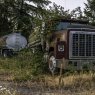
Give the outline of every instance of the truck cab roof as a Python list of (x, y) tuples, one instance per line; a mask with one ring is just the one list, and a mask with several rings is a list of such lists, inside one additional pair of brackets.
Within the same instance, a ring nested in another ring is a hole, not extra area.
[(58, 19), (49, 20), (52, 22), (65, 22), (74, 23), (85, 24), (89, 24), (89, 21), (87, 20), (82, 20), (72, 19), (68, 19), (60, 18), (56, 18)]
[(52, 28), (52, 30), (59, 31), (57, 30), (62, 30), (72, 28), (84, 28), (95, 29), (95, 26), (90, 25), (89, 22), (90, 21), (82, 20), (68, 19), (53, 19), (55, 20), (51, 20), (50, 23), (51, 24), (48, 24), (50, 29), (51, 26)]

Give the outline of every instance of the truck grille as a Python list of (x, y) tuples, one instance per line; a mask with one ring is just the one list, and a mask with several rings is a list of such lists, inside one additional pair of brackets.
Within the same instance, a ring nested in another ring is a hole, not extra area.
[(78, 32), (71, 31), (70, 34), (70, 41), (69, 39), (70, 43), (69, 45), (71, 45), (69, 51), (70, 49), (70, 57), (79, 57), (77, 58), (82, 57), (94, 57), (95, 55), (95, 32), (88, 32), (84, 31), (86, 32), (82, 31), (76, 31)]

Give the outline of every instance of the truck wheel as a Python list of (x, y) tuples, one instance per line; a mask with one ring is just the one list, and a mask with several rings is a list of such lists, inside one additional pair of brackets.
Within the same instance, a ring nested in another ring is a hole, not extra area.
[(51, 73), (54, 73), (56, 69), (56, 59), (53, 53), (50, 53), (49, 60), (48, 65), (49, 63), (49, 69)]
[(3, 52), (3, 57), (8, 57), (8, 52), (9, 51), (5, 50)]

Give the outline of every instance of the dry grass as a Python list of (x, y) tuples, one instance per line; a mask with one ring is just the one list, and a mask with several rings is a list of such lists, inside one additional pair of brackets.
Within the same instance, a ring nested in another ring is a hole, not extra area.
[(61, 76), (54, 76), (54, 77), (47, 75), (40, 76), (34, 77), (34, 79), (20, 83), (17, 83), (18, 86), (22, 87), (26, 87), (30, 89), (31, 89), (31, 93), (33, 93), (28, 95), (95, 95), (95, 74), (91, 72), (88, 73), (82, 74), (84, 73), (82, 73), (78, 75), (79, 74), (75, 74), (67, 76), (61, 78), (61, 82), (59, 85), (60, 77)]
[[(28, 93), (24, 95), (94, 95), (95, 95), (95, 74), (91, 72), (87, 73), (75, 74), (71, 75), (62, 77), (64, 76), (62, 76), (61, 80), (61, 84), (59, 84), (59, 82), (60, 76), (53, 76), (53, 77), (49, 75), (45, 75), (34, 77), (30, 80), (22, 82), (17, 83), (13, 83), (17, 86), (21, 88), (21, 87), (25, 87), (29, 89), (31, 89), (29, 94)], [(18, 95), (15, 90), (10, 94), (7, 92), (10, 91), (6, 89), (4, 90), (0, 90), (0, 95)], [(22, 93), (21, 95), (23, 95)]]

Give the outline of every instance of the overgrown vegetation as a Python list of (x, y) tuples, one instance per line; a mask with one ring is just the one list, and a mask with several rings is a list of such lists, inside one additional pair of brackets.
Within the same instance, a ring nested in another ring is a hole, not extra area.
[[(32, 88), (34, 92), (30, 92), (34, 95), (36, 91), (36, 94), (42, 93), (44, 95), (43, 93), (49, 94), (51, 93), (57, 95), (69, 95), (71, 92), (74, 95), (95, 95), (92, 93), (95, 93), (94, 91), (95, 87), (95, 73), (91, 71), (83, 72), (81, 71), (80, 73), (76, 72), (71, 73), (69, 72), (63, 72), (61, 76), (61, 81), (59, 75), (52, 76), (48, 74), (46, 74), (47, 65), (43, 62), (43, 52), (39, 51), (38, 49), (34, 51), (36, 52), (34, 53), (32, 53), (32, 51), (28, 49), (27, 51), (27, 49), (20, 52), (18, 53), (20, 54), (13, 56), (15, 57), (10, 58), (6, 58), (0, 57), (0, 80), (6, 81), (10, 81), (16, 83), (16, 86), (25, 87), (29, 89), (31, 89)], [(0, 91), (1, 94), (2, 92), (2, 95), (12, 95), (5, 91)], [(13, 94), (14, 95), (19, 95), (14, 89)], [(40, 92), (37, 92), (38, 91)]]
[[(39, 88), (40, 86), (41, 91), (44, 91), (45, 89), (49, 89), (50, 93), (52, 90), (56, 93), (58, 91), (62, 92), (61, 94), (63, 95), (64, 91), (66, 95), (71, 94), (74, 92), (73, 94), (77, 95), (75, 92), (77, 91), (79, 93), (78, 95), (94, 95), (95, 93), (95, 92), (93, 92), (95, 88), (95, 73), (91, 72), (83, 73), (75, 73), (72, 71), (69, 73), (62, 74), (61, 82), (62, 82), (60, 86), (59, 81), (59, 76), (55, 76), (45, 75), (48, 71), (48, 67), (46, 63), (44, 63), (43, 58), (43, 56), (44, 52), (39, 50), (40, 49), (36, 49), (34, 54), (31, 49), (27, 49), (19, 52), (19, 54), (12, 57), (6, 58), (0, 57), (0, 80), (7, 81), (23, 82), (24, 81), (23, 85), (31, 87), (31, 85), (34, 81), (35, 83), (34, 85)], [(42, 28), (41, 26), (43, 21), (46, 21), (52, 19), (52, 18), (63, 17), (67, 19), (69, 18), (69, 19), (73, 18), (74, 19), (80, 19), (85, 20), (83, 19), (89, 20), (91, 24), (95, 25), (95, 1), (93, 0), (86, 0), (89, 2), (86, 4), (84, 15), (83, 14), (80, 7), (79, 7), (75, 9), (71, 12), (68, 11), (70, 10), (64, 10), (64, 7), (54, 4), (53, 6), (46, 10), (45, 6), (49, 4), (50, 2), (47, 0), (1, 0), (0, 3), (0, 36), (13, 32), (19, 31), (20, 32), (28, 38), (28, 37), (32, 30), (32, 33), (34, 27), (40, 26), (40, 30)], [(34, 33), (34, 38), (39, 37), (42, 31), (39, 31), (39, 33)], [(32, 2), (37, 6), (35, 6), (31, 5), (25, 1)], [(7, 92), (0, 92), (0, 94), (7, 95)], [(83, 93), (80, 91), (84, 91)], [(34, 40), (36, 39), (31, 38)], [(90, 92), (88, 91), (89, 89), (90, 91)], [(70, 73), (73, 72), (72, 74)]]
[(8, 73), (12, 75), (13, 76), (13, 80), (17, 80), (21, 81), (25, 80), (29, 80), (33, 77), (31, 76), (37, 75), (44, 74), (48, 71), (46, 70), (47, 68), (47, 64), (43, 62), (43, 52), (38, 50), (34, 51), (36, 52), (34, 53), (33, 54), (31, 50), (24, 50), (20, 52), (18, 53), (20, 54), (13, 56), (15, 57), (9, 58), (5, 58), (1, 57), (0, 60), (0, 73)]

